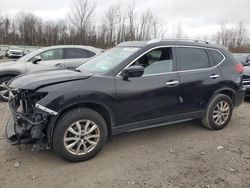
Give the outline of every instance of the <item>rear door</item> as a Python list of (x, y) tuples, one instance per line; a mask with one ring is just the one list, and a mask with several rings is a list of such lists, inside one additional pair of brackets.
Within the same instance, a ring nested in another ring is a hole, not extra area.
[(76, 68), (84, 63), (92, 57), (96, 55), (95, 53), (81, 48), (65, 48), (64, 51), (65, 64), (65, 68), (73, 69)]
[(180, 79), (180, 87), (182, 104), (179, 110), (180, 114), (191, 114), (194, 112), (201, 112), (214, 92), (218, 87), (219, 89), (219, 84), (222, 79), (220, 72), (216, 64), (212, 63), (212, 60), (206, 48), (198, 47), (193, 47), (177, 46), (176, 48), (177, 64), (177, 68), (179, 73)]

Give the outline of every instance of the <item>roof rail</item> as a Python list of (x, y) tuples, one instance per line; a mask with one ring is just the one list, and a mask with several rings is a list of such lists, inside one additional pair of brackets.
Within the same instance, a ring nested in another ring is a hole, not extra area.
[(193, 42), (202, 43), (209, 44), (209, 42), (204, 40), (195, 39), (185, 38), (176, 38), (172, 39), (168, 38), (170, 39), (154, 39), (150, 40), (147, 44), (150, 44), (163, 41), (180, 41)]
[(176, 38), (174, 39), (161, 39), (164, 41), (172, 40), (179, 41), (186, 41), (189, 42), (187, 41), (193, 42), (202, 43), (209, 44), (209, 42), (204, 40), (197, 39), (185, 38)]
[(150, 44), (162, 41), (162, 39), (153, 39), (149, 41), (148, 40), (147, 44)]

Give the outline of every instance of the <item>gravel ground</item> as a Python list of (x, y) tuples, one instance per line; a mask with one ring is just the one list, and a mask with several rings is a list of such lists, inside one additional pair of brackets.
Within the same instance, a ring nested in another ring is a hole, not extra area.
[[(31, 151), (27, 146), (23, 146), (20, 152), (17, 147), (11, 145), (6, 141), (5, 134), (5, 125), (9, 115), (7, 104), (0, 102), (0, 188), (27, 187), (53, 187), (57, 188), (66, 187), (92, 188), (107, 187), (134, 187), (153, 188), (176, 187), (233, 188), (250, 188), (250, 182), (250, 100), (248, 100), (242, 106), (235, 110), (232, 120), (227, 128), (221, 131), (210, 131), (202, 127), (198, 121), (194, 121), (190, 122), (119, 135), (110, 138), (108, 142), (100, 154), (92, 160), (85, 162), (72, 164), (64, 161), (59, 158), (51, 151)], [(7, 59), (0, 60), (1, 63)]]
[(195, 187), (214, 188), (212, 187), (227, 188), (250, 188), (250, 118), (249, 114), (250, 110), (250, 102), (246, 101), (242, 106), (235, 110), (232, 120), (227, 128), (221, 131), (210, 131), (200, 126), (199, 122), (195, 121), (136, 132), (119, 135), (110, 138), (108, 142), (100, 154), (90, 161), (79, 163), (69, 163), (64, 161), (59, 158), (51, 151), (31, 151), (26, 147), (22, 146), (22, 150), (20, 152), (17, 147), (10, 145), (6, 140), (4, 134), (4, 127), (9, 115), (7, 104), (0, 102), (0, 112), (1, 116), (0, 125), (0, 187), (10, 188), (17, 187), (84, 187), (136, 187), (156, 188), (171, 187)]

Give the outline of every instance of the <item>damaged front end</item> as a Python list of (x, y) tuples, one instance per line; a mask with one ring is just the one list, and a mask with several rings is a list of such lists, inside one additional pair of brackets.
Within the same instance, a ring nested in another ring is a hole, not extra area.
[(47, 93), (41, 93), (35, 92), (28, 90), (12, 90), (9, 101), (9, 106), (12, 116), (9, 120), (6, 126), (6, 131), (7, 137), (10, 141), (12, 145), (27, 144), (46, 144), (46, 129), (51, 115), (56, 115), (54, 111), (48, 109), (38, 104), (38, 100), (39, 101), (47, 95)]

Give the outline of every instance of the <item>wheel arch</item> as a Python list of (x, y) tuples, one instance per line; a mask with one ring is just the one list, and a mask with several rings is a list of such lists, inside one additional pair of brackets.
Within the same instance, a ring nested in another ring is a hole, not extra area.
[(232, 101), (234, 106), (236, 105), (236, 92), (231, 88), (222, 88), (214, 92), (213, 96), (211, 97), (208, 104), (209, 104), (212, 99), (213, 99), (215, 95), (219, 94), (223, 94), (228, 96), (230, 97)]
[(111, 135), (112, 133), (112, 129), (115, 119), (114, 115), (109, 108), (102, 104), (94, 102), (81, 102), (79, 103), (73, 104), (64, 108), (64, 109), (60, 111), (60, 112), (57, 116), (53, 117), (52, 118), (47, 128), (47, 131), (48, 143), (51, 144), (55, 128), (58, 121), (64, 114), (71, 110), (78, 108), (88, 108), (93, 110), (100, 114), (104, 119), (106, 121), (108, 130), (108, 134)]

